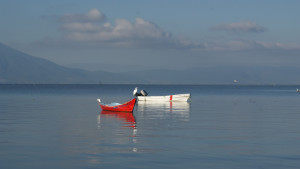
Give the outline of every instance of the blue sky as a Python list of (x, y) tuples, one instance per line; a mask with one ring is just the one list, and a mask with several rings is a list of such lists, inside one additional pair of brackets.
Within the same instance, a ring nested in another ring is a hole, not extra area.
[(277, 0), (217, 0), (137, 0), (116, 1), (112, 0), (61, 0), (57, 1), (35, 0), (1, 0), (0, 5), (0, 42), (35, 56), (47, 59), (59, 64), (82, 68), (97, 69), (112, 71), (120, 71), (150, 69), (185, 69), (194, 67), (235, 66), (255, 66), (259, 65), (278, 66), (292, 66), (297, 67), (300, 60), (300, 31), (299, 12), (300, 1), (294, 0), (281, 1)]

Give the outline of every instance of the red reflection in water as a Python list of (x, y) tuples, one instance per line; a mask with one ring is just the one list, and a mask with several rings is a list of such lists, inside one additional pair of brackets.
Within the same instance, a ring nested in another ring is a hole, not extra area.
[(103, 116), (113, 118), (118, 118), (116, 119), (123, 121), (125, 125), (126, 126), (121, 126), (124, 127), (129, 127), (136, 128), (136, 121), (134, 116), (132, 112), (119, 112), (107, 111), (103, 111), (100, 113), (102, 117)]

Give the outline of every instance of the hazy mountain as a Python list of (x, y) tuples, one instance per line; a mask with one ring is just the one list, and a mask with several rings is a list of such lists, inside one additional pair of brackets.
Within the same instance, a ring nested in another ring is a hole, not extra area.
[(43, 84), (67, 84), (71, 83), (84, 84), (97, 84), (101, 83), (106, 84), (233, 84), (236, 79), (238, 84), (300, 84), (300, 78), (296, 78), (300, 73), (300, 69), (295, 67), (283, 67), (261, 66), (251, 66), (247, 67), (243, 66), (228, 66), (206, 67), (191, 68), (183, 71), (169, 70), (160, 69), (162, 70), (135, 71), (120, 73), (113, 73), (102, 71), (90, 71), (64, 67), (41, 58), (35, 57), (29, 55), (6, 46), (0, 43), (0, 84), (9, 83), (30, 84), (28, 83)]
[(125, 72), (139, 71), (143, 71), (151, 69), (154, 69), (142, 65), (138, 65), (120, 64), (113, 64), (95, 63), (72, 63), (74, 64), (69, 64), (63, 65), (63, 66), (71, 68), (77, 68), (90, 71), (106, 71), (110, 72), (119, 73), (124, 72), (125, 69), (127, 71)]
[(300, 69), (296, 67), (287, 67), (265, 66), (220, 66), (216, 67), (207, 67), (193, 68), (182, 71), (170, 70), (153, 70), (138, 72), (130, 72), (130, 74), (136, 77), (143, 78), (147, 79), (150, 83), (159, 84), (236, 84), (296, 84), (300, 84), (300, 78), (296, 78), (300, 73)]
[[(60, 84), (77, 83), (81, 84), (100, 83), (130, 83), (134, 80), (126, 75), (123, 75), (101, 71), (95, 71), (95, 72), (78, 69), (67, 68), (41, 58), (31, 56), (22, 52), (18, 51), (0, 43), (0, 83), (15, 83), (24, 84), (33, 83), (44, 84), (51, 83)], [(144, 81), (137, 79), (133, 79), (139, 83), (143, 83)]]

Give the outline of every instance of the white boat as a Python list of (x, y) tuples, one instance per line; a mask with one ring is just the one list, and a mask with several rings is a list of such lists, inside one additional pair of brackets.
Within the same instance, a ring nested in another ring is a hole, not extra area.
[(188, 101), (191, 97), (190, 93), (186, 93), (188, 94), (177, 94), (173, 95), (159, 96), (137, 96), (138, 101), (154, 101), (158, 102), (163, 101)]
[(137, 100), (140, 101), (149, 101), (153, 102), (170, 101), (187, 101), (191, 98), (191, 94), (190, 93), (182, 94), (167, 95), (163, 96), (148, 96), (148, 93), (142, 89), (140, 93), (138, 93), (138, 87), (136, 87), (133, 92), (133, 96), (137, 97)]

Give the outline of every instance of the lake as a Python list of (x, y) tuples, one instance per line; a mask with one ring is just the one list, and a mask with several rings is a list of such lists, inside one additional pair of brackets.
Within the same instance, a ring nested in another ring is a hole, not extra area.
[(230, 169), (239, 168), (247, 169), (260, 168), (281, 169), (300, 168), (300, 93), (296, 92), (296, 88), (300, 86), (228, 85), (138, 85), (139, 89), (145, 89), (149, 95), (164, 95), (180, 93), (191, 93), (192, 97), (190, 102), (137, 103), (133, 113), (125, 113), (103, 112), (95, 99), (100, 98), (104, 103), (117, 102), (122, 103), (133, 99), (132, 93), (136, 85), (0, 85), (0, 168), (6, 169), (11, 168), (33, 169), (38, 168), (64, 169), (73, 168), (104, 169), (127, 168), (145, 169), (162, 168), (166, 169), (183, 168), (198, 168), (213, 169), (226, 168)]

